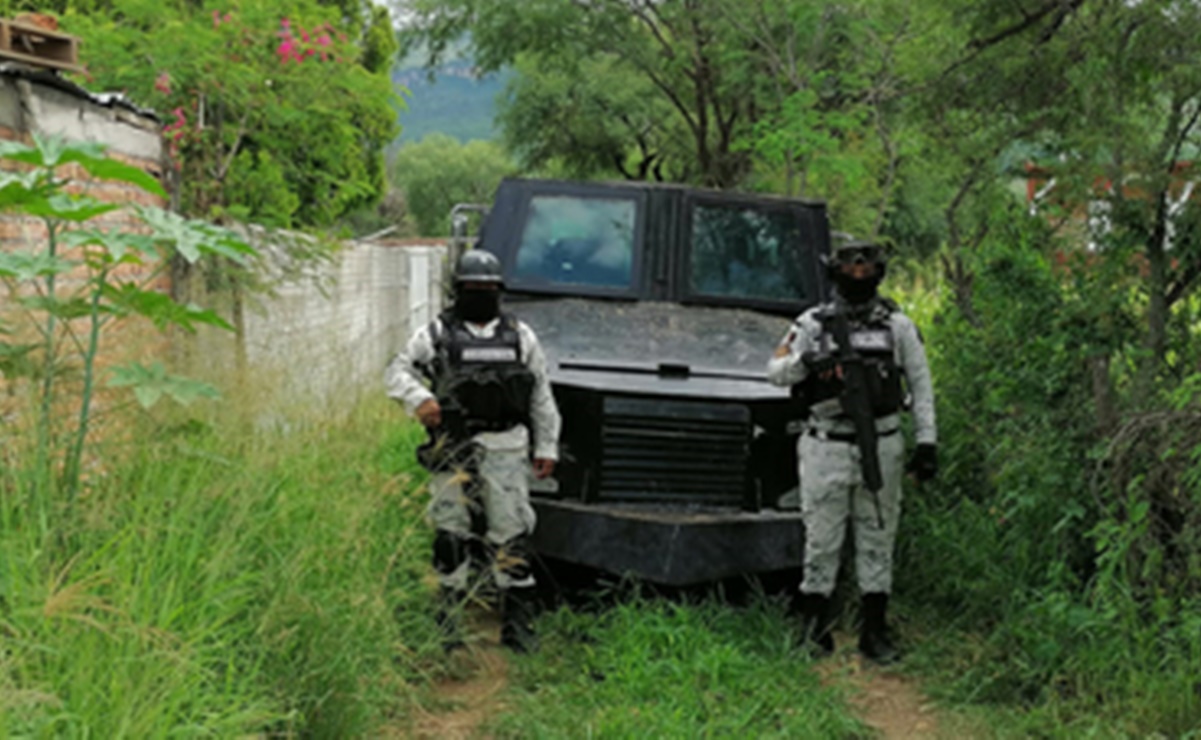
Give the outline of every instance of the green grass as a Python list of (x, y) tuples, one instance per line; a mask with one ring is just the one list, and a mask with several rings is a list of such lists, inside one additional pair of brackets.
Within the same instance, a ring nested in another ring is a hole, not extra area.
[(258, 430), (249, 418), (196, 420), (184, 425), (150, 424), (70, 513), (28, 488), (16, 470), (0, 479), (0, 627), (6, 648), (0, 658), (0, 734), (6, 736), (107, 737), (232, 736), (264, 732), (329, 737), (368, 735), (404, 704), (397, 699), (422, 683), (438, 664), (422, 579), (426, 571), (427, 543), (417, 479), (411, 470), (412, 430), (382, 400), (343, 420), (296, 425), (287, 433)]
[(543, 648), (539, 654), (514, 660), (513, 684), (505, 702), (511, 711), (495, 720), (490, 729), (499, 738), (760, 737), (844, 738), (866, 736), (866, 728), (852, 717), (842, 694), (821, 684), (811, 662), (796, 650), (781, 609), (764, 601), (740, 609), (716, 602), (686, 604), (636, 599), (595, 614), (561, 610), (542, 617)]

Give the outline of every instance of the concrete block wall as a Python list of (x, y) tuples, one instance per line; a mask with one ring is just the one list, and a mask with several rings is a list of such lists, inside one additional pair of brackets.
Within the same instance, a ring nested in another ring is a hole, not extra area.
[(242, 349), (247, 371), (275, 373), (274, 387), (285, 390), (289, 400), (306, 399), (325, 404), (353, 399), (359, 392), (381, 389), (383, 369), (392, 356), (404, 346), (412, 331), (431, 320), (441, 309), (445, 247), (437, 244), (394, 245), (351, 242), (341, 249), (330, 263), (318, 267), (315, 274), (277, 286), (274, 297), (259, 298), (244, 309), (242, 321)]

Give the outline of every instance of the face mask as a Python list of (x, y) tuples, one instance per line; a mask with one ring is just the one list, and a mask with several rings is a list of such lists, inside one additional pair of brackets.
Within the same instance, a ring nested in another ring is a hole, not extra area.
[(839, 294), (850, 304), (860, 304), (865, 303), (876, 297), (878, 285), (881, 281), (880, 277), (876, 276), (864, 279), (857, 279), (841, 273), (836, 273), (833, 278)]
[(499, 291), (461, 290), (457, 295), (454, 305), (454, 313), (460, 319), (474, 323), (486, 323), (496, 318), (499, 314), (500, 295)]

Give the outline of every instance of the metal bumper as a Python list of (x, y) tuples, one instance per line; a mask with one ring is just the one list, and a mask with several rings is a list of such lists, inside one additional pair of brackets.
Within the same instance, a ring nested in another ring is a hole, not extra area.
[(531, 544), (539, 554), (621, 575), (631, 575), (650, 582), (670, 586), (686, 586), (751, 574), (801, 568), (804, 536), (800, 512), (697, 509), (659, 505), (612, 504), (585, 504), (575, 501), (550, 500), (534, 496), (532, 502), (539, 518)]

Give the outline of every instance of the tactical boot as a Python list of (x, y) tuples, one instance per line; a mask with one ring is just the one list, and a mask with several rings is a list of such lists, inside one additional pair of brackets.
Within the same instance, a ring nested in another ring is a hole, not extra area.
[(798, 592), (794, 595), (790, 610), (794, 616), (799, 616), (801, 627), (800, 637), (802, 649), (806, 651), (814, 658), (823, 658), (833, 654), (835, 646), (832, 633), (831, 598), (820, 594)]
[(461, 619), (466, 599), (466, 592), (444, 586), (439, 588), (435, 621), (442, 649), (446, 654), (465, 646), (461, 632)]
[(537, 651), (539, 644), (533, 622), (535, 614), (534, 589), (526, 586), (526, 588), (508, 588), (503, 590), (501, 596), (501, 614), (502, 618), (501, 637), (501, 645), (517, 653), (531, 653)]
[(897, 661), (900, 655), (890, 636), (886, 621), (886, 614), (889, 595), (885, 593), (869, 593), (862, 596), (862, 619), (859, 648), (862, 655), (880, 665), (887, 665)]

